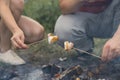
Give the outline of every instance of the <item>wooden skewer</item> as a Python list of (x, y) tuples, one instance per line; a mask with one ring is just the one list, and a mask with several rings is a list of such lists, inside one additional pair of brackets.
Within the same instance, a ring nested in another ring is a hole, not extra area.
[(43, 39), (39, 41), (38, 41), (28, 44), (28, 46), (33, 46), (31, 45), (36, 44), (40, 42), (45, 41), (48, 39), (46, 38), (44, 39)]
[(74, 49), (84, 53), (88, 54), (97, 58), (101, 59), (101, 57), (99, 56), (94, 55), (96, 54), (92, 54), (88, 52), (77, 48), (72, 48)]
[[(92, 54), (88, 52), (77, 48), (72, 48), (74, 49), (84, 53), (88, 54), (97, 58), (101, 59), (101, 57), (99, 56), (94, 55), (96, 54)], [(47, 40), (47, 38), (44, 39), (40, 41), (35, 42), (28, 45), (30, 46), (39, 42), (41, 42)]]

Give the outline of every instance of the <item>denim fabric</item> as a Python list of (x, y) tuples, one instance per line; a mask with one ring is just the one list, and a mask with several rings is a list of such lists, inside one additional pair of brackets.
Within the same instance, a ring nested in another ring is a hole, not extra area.
[(72, 41), (75, 45), (76, 48), (79, 48), (87, 51), (88, 50), (92, 48), (93, 48), (94, 44), (93, 43), (93, 39), (94, 37), (103, 38), (108, 38), (112, 37), (115, 32), (117, 29), (120, 23), (120, 0), (113, 0), (112, 2), (106, 10), (100, 13), (96, 14), (84, 12), (82, 12), (71, 14), (65, 15), (61, 15), (58, 19), (55, 26), (55, 34), (59, 36), (59, 42), (57, 42), (63, 46), (63, 42), (67, 40), (68, 41)]

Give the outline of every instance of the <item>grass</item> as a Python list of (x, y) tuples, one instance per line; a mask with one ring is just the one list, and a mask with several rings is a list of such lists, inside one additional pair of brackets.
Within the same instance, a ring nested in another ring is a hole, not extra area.
[(102, 51), (102, 49), (104, 45), (107, 40), (108, 39), (103, 39), (95, 38), (94, 40), (95, 42), (94, 53), (99, 56), (101, 55)]
[(53, 32), (55, 23), (60, 14), (61, 11), (60, 10), (58, 4), (58, 0), (28, 0), (30, 1), (25, 4), (24, 15), (26, 15), (36, 20), (43, 25), (47, 33), (48, 32)]
[[(49, 64), (47, 63), (54, 62), (57, 58), (57, 60), (61, 57), (66, 57), (68, 58), (78, 55), (75, 51), (76, 50), (72, 50), (69, 52), (65, 51), (64, 48), (63, 48), (55, 43), (53, 44), (48, 44), (48, 43), (47, 39), (44, 39), (44, 40), (37, 42), (29, 46), (31, 47), (27, 50), (17, 50), (17, 51), (19, 54), (20, 55), (26, 60), (36, 64), (38, 64), (38, 63), (42, 65), (45, 64)], [(94, 54), (99, 56), (101, 55), (100, 53), (102, 52), (102, 48), (104, 44), (106, 41), (106, 39), (95, 39), (95, 43)]]

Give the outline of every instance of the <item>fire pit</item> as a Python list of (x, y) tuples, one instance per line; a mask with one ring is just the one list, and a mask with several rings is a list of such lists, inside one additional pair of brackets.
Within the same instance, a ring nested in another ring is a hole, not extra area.
[[(55, 44), (56, 45), (48, 45), (46, 40), (46, 42), (42, 42), (38, 44), (38, 43), (33, 46), (29, 47), (31, 48), (27, 50), (17, 50), (17, 52), (21, 57), (27, 61), (27, 64), (19, 66), (14, 66), (2, 64), (0, 64), (0, 80), (119, 80), (120, 78), (120, 59), (118, 58), (114, 59), (114, 60), (107, 63), (104, 63), (99, 59), (89, 55), (80, 55), (78, 54), (74, 51), (67, 52), (62, 49), (62, 48)], [(59, 60), (60, 57), (66, 57), (65, 60)]]

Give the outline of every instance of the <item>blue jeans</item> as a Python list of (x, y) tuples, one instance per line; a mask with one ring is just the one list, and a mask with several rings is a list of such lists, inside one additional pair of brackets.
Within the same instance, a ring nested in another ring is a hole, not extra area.
[(63, 46), (63, 42), (66, 41), (72, 41), (74, 43), (75, 47), (83, 50), (87, 50), (86, 51), (92, 48), (93, 48), (94, 44), (93, 43), (93, 39), (94, 37), (101, 38), (109, 38), (113, 36), (118, 27), (120, 23), (120, 0), (112, 0), (114, 1), (110, 4), (106, 10), (100, 13), (96, 14), (84, 12), (80, 12), (72, 14), (65, 15), (61, 15), (58, 19), (56, 23), (54, 33), (59, 36), (59, 41), (58, 43), (62, 45), (60, 46)]

